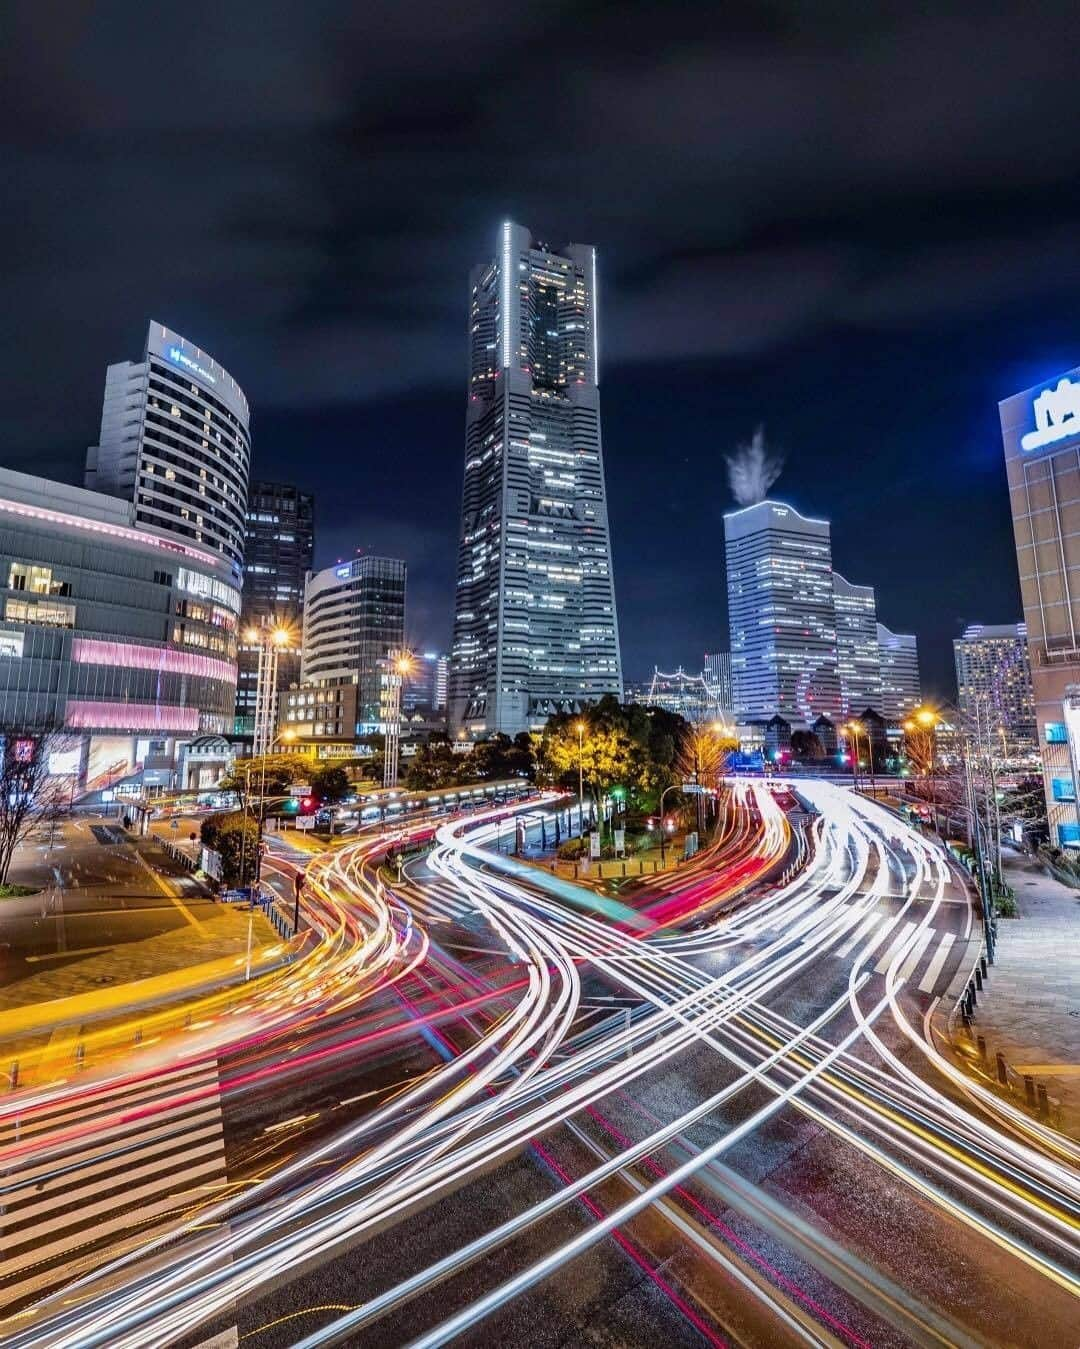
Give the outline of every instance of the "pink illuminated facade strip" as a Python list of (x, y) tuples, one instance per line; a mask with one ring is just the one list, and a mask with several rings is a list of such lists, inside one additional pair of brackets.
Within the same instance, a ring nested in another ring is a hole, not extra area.
[(95, 729), (101, 731), (198, 732), (200, 716), (198, 709), (133, 703), (88, 701), (67, 701), (65, 723), (67, 729)]
[(222, 567), (222, 559), (204, 551), (129, 527), (117, 525), (0, 498), (0, 511), (58, 525), (107, 535), (143, 546), (148, 545), (158, 549), (184, 555), (219, 572)]
[(75, 638), (72, 643), (72, 660), (77, 663), (109, 666), (127, 669), (144, 669), (213, 679), (235, 686), (237, 679), (236, 666), (212, 657), (166, 647), (156, 647), (87, 638)]

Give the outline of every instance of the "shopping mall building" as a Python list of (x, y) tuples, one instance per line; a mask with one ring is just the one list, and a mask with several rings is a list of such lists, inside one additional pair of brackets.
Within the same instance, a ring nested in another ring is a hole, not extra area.
[(108, 368), (100, 441), (88, 453), (86, 487), (80, 488), (0, 468), (0, 734), (48, 729), (64, 733), (53, 759), (54, 771), (71, 776), (73, 792), (108, 787), (200, 787), (214, 784), (228, 763), (237, 677), (236, 653), (242, 577), (243, 516), (249, 471), (248, 406), (236, 382), (206, 353), (162, 325), (152, 323), (141, 360)]

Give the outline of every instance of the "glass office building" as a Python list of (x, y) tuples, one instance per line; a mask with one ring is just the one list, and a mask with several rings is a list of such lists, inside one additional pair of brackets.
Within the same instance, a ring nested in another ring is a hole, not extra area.
[(601, 438), (595, 248), (572, 244), (555, 251), (509, 220), (500, 230), (494, 257), (471, 273), (468, 334), (470, 357), (467, 396), (465, 469), (449, 692), (451, 734), (477, 737), (541, 727), (553, 712), (575, 710), (609, 693), (622, 696), (622, 679)]
[(841, 711), (844, 716), (856, 716), (869, 709), (881, 713), (882, 697), (880, 659), (877, 630), (875, 593), (872, 586), (852, 584), (835, 571), (833, 575), (838, 667), (841, 693)]
[(404, 648), (407, 568), (403, 560), (366, 555), (309, 576), (305, 589), (300, 687), (281, 694), (281, 728), (294, 727), (301, 739), (350, 739), (384, 730), (383, 705), (387, 654)]
[(239, 647), (235, 731), (238, 736), (253, 736), (254, 729), (259, 647), (244, 638), (250, 627), (285, 627), (294, 634), (293, 643), (277, 652), (278, 692), (300, 681), (300, 643), (305, 583), (314, 561), (314, 497), (294, 485), (260, 480), (250, 483), (246, 516), (242, 622)]
[(733, 696), (737, 722), (767, 721), (777, 714), (796, 726), (810, 726), (821, 714), (835, 722), (840, 715), (841, 699), (829, 521), (807, 518), (785, 503), (766, 500), (724, 516), (725, 546)]

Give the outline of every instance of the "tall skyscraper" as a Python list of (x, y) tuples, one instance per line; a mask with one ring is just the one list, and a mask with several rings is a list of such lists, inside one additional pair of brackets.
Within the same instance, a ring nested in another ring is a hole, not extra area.
[(732, 683), (731, 653), (727, 650), (705, 654), (702, 676), (723, 718), (731, 721), (734, 716), (734, 705)]
[(472, 271), (469, 320), (470, 363), (467, 398), (465, 471), (449, 693), (451, 731), (476, 736), (540, 727), (553, 712), (576, 709), (609, 693), (621, 695), (622, 683), (600, 426), (595, 248), (569, 244), (557, 253), (508, 220), (501, 228), (495, 257)]
[(1033, 689), (1034, 709), (1042, 758), (1051, 842), (1060, 847), (1080, 848), (1080, 807), (1078, 803), (1080, 772), (1080, 551), (1076, 545), (1080, 534), (1080, 367), (1003, 401), (999, 409)]
[(141, 360), (121, 362), (107, 367), (99, 443), (87, 450), (85, 487), (134, 502), (137, 527), (174, 535), (221, 554), (239, 569), (244, 557), (245, 521), (250, 460), (249, 409), (245, 395), (231, 375), (208, 354), (165, 326), (152, 320)]
[(880, 661), (877, 630), (875, 593), (872, 586), (852, 584), (835, 571), (833, 577), (836, 620), (837, 654), (841, 693), (841, 711), (844, 716), (857, 716), (869, 708), (880, 713), (882, 698)]
[(880, 660), (881, 702), (880, 711), (888, 727), (898, 727), (922, 701), (921, 684), (916, 635), (894, 633), (879, 622), (876, 626)]
[(724, 516), (733, 695), (738, 721), (766, 720), (778, 714), (794, 724), (807, 725), (823, 714), (836, 721), (841, 704), (829, 521), (806, 518), (787, 504), (766, 500)]
[(447, 705), (449, 660), (445, 653), (429, 652), (414, 652), (411, 671), (405, 676), (402, 692), (402, 708), (410, 712), (420, 706), (436, 712), (445, 711)]
[(284, 724), (297, 723), (298, 694), (304, 696), (304, 706), (316, 709), (307, 719), (313, 723), (312, 737), (335, 736), (353, 737), (381, 730), (381, 708), (388, 653), (404, 648), (406, 580), (406, 562), (372, 555), (314, 573), (307, 582), (304, 601), (301, 687), (284, 695)]
[(999, 751), (1010, 753), (1031, 750), (1037, 741), (1030, 665), (1025, 624), (1016, 623), (1000, 625), (971, 624), (953, 644), (959, 708), (966, 724), (994, 737)]
[(314, 497), (293, 485), (258, 480), (250, 484), (247, 509), (241, 635), (239, 651), (235, 733), (250, 736), (254, 728), (258, 647), (245, 640), (244, 634), (252, 627), (283, 625), (296, 631), (294, 645), (278, 652), (278, 689), (285, 689), (300, 679), (300, 630), (306, 574), (312, 569), (314, 549)]

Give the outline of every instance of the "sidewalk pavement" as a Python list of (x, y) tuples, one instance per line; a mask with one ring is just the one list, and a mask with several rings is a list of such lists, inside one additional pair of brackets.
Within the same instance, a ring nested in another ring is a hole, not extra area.
[(1006, 851), (1003, 861), (1005, 877), (1016, 893), (1019, 918), (999, 919), (996, 956), (975, 1009), (971, 1034), (985, 1037), (990, 1074), (999, 1052), (1019, 1078), (1029, 1075), (1045, 1086), (1052, 1105), (1056, 1100), (1062, 1131), (1080, 1138), (1080, 893), (1047, 875), (1039, 864), (1027, 857)]

